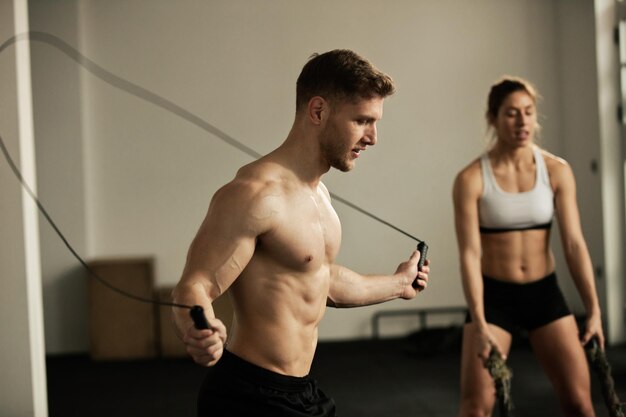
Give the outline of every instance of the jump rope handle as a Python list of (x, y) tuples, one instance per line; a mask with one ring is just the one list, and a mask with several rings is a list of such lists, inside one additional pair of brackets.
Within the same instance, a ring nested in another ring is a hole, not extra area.
[[(427, 257), (428, 247), (428, 246), (424, 241), (420, 241), (417, 245), (417, 250), (418, 250), (420, 254), (420, 258), (417, 266), (419, 271), (421, 270)], [(417, 279), (412, 284), (413, 288), (418, 289), (423, 289), (423, 287), (418, 284)]]
[(194, 305), (190, 310), (190, 315), (194, 323), (195, 328), (199, 330), (210, 329), (208, 322), (204, 313), (204, 309), (198, 305)]

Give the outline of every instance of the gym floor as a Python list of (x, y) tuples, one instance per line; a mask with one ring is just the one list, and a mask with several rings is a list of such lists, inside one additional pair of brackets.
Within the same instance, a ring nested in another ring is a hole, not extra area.
[[(319, 343), (311, 374), (319, 381), (321, 388), (335, 399), (339, 417), (405, 417), (427, 416), (431, 417), (456, 416), (458, 405), (460, 350), (460, 329), (452, 328), (419, 333), (403, 338), (393, 339)], [(48, 388), (50, 417), (79, 417), (195, 416), (195, 394), (205, 371), (188, 359), (163, 359), (123, 362), (94, 362), (86, 355), (51, 357), (47, 358)], [(561, 415), (549, 382), (535, 360), (529, 345), (520, 339), (514, 346), (509, 356), (509, 364), (513, 371), (512, 394), (516, 417), (536, 417)], [(612, 366), (617, 393), (621, 400), (626, 400), (626, 345), (607, 348), (607, 356)], [(596, 376), (592, 374), (593, 398), (598, 417), (608, 416)]]

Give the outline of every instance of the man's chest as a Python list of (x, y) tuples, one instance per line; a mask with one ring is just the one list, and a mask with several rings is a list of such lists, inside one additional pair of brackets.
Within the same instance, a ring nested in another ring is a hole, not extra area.
[(290, 268), (304, 271), (312, 269), (317, 269), (323, 264), (328, 264), (333, 262), (338, 253), (341, 241), (341, 227), (339, 218), (328, 200), (323, 196), (308, 194), (300, 194), (285, 200), (284, 210), (276, 215), (277, 221), (271, 233), (261, 237), (260, 243), (264, 251)]

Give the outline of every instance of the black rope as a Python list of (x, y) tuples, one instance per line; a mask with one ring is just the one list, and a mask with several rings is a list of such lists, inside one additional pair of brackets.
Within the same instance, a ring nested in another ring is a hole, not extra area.
[[(26, 40), (43, 42), (55, 47), (95, 76), (114, 87), (126, 92), (178, 116), (198, 127), (212, 134), (224, 142), (256, 159), (262, 156), (261, 154), (235, 139), (203, 119), (173, 102), (147, 89), (129, 81), (105, 69), (94, 62), (60, 38), (45, 32), (32, 31), (11, 37), (0, 46), (0, 54), (7, 48), (19, 41)], [(72, 246), (47, 212), (36, 195), (25, 181), (10, 155), (0, 135), (0, 147), (14, 174), (37, 206), (39, 210), (72, 254), (89, 273), (93, 277), (99, 282), (114, 291), (129, 298), (143, 302), (189, 309), (194, 311), (192, 306), (177, 303), (154, 300), (129, 293), (111, 284), (97, 274), (82, 258)], [(390, 223), (378, 217), (366, 210), (331, 192), (331, 197), (373, 219), (405, 235), (418, 242), (422, 241)]]
[(122, 295), (135, 300), (143, 302), (175, 307), (192, 309), (192, 306), (171, 302), (159, 301), (152, 299), (139, 296), (125, 291), (111, 284), (96, 273), (82, 258), (72, 246), (51, 217), (31, 188), (24, 179), (21, 173), (14, 162), (7, 148), (1, 135), (0, 136), (0, 148), (12, 171), (23, 187), (36, 204), (40, 212), (45, 218), (68, 249), (72, 254), (89, 273), (94, 278), (103, 285), (116, 292)]
[[(192, 124), (212, 134), (219, 139), (251, 157), (257, 159), (263, 155), (234, 138), (200, 117), (166, 98), (121, 77), (105, 69), (91, 60), (60, 38), (45, 32), (32, 31), (11, 37), (0, 46), (0, 53), (9, 46), (21, 40), (39, 41), (50, 45), (56, 48), (83, 67), (95, 76), (114, 87), (163, 109), (178, 116)], [(349, 201), (331, 192), (330, 197), (393, 229), (418, 242), (423, 242), (416, 237)]]
[(147, 89), (125, 79), (101, 67), (61, 39), (53, 35), (43, 32), (32, 31), (12, 37), (0, 45), (0, 53), (9, 46), (21, 40), (39, 41), (51, 45), (69, 57), (95, 76), (110, 85), (129, 94), (148, 102), (178, 116), (192, 124), (212, 134), (221, 140), (252, 157), (257, 158), (261, 155), (247, 146), (196, 115), (173, 102)]
[(388, 222), (380, 218), (369, 212), (354, 204), (347, 200), (346, 200), (331, 192), (330, 193), (331, 197), (336, 200), (350, 207), (383, 224), (397, 231), (414, 240), (418, 242), (423, 242), (423, 241)]

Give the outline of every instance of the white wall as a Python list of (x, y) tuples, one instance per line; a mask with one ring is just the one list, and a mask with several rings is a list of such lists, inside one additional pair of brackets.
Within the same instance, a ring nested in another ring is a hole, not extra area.
[[(47, 417), (47, 404), (44, 342), (38, 230), (36, 206), (20, 187), (4, 158), (0, 164), (0, 229), (0, 291), (0, 366), (0, 415), (20, 417)], [(10, 39), (17, 34), (28, 30), (28, 16), (26, 0), (0, 1), (0, 38), (3, 45), (0, 65), (0, 134), (15, 164), (21, 170), (25, 180), (36, 190), (34, 148), (32, 120), (29, 50), (27, 43), (11, 44)]]
[[(33, 2), (31, 29), (44, 30), (65, 39), (105, 69), (174, 102), (262, 154), (282, 143), (294, 116), (295, 79), (310, 54), (336, 48), (353, 48), (396, 79), (399, 92), (387, 101), (377, 146), (365, 154), (351, 174), (332, 172), (324, 179), (330, 190), (429, 242), (433, 269), (430, 289), (416, 300), (349, 310), (329, 310), (320, 330), (321, 340), (368, 337), (370, 315), (378, 309), (463, 305), (452, 217), (451, 186), (455, 174), (484, 149), (484, 110), (488, 88), (501, 74), (514, 74), (532, 79), (542, 94), (543, 146), (558, 154), (566, 153), (585, 188), (580, 190), (585, 232), (593, 244), (594, 258), (602, 257), (602, 233), (592, 221), (601, 210), (596, 194), (584, 195), (599, 180), (588, 172), (588, 153), (566, 143), (598, 134), (592, 103), (570, 103), (580, 81), (585, 98), (594, 98), (594, 70), (573, 60), (594, 61), (593, 2), (581, 0), (503, 2), (495, 0), (455, 1), (322, 1), (315, 4), (287, 0), (210, 2), (128, 2), (119, 0), (104, 2)], [(39, 163), (48, 203), (60, 212), (61, 222), (87, 257), (156, 255), (156, 283), (173, 286), (180, 275), (188, 246), (204, 215), (212, 193), (251, 158), (194, 125), (154, 105), (111, 86), (83, 69), (47, 44), (33, 48), (39, 103), (36, 109), (38, 135), (43, 134), (64, 152), (42, 154)], [(86, 307), (79, 295), (83, 288), (75, 264), (51, 238), (45, 238), (46, 307), (48, 344), (58, 352), (84, 349), (86, 343), (83, 329)], [(344, 242), (338, 261), (361, 272), (391, 272), (415, 246), (411, 240), (336, 202), (344, 229)], [(579, 312), (581, 307), (561, 260), (560, 278), (573, 307)], [(64, 94), (45, 82), (53, 73), (57, 84), (71, 88)], [(393, 332), (407, 332), (413, 324), (399, 320)], [(65, 105), (56, 110), (51, 95), (59, 96)], [(65, 335), (59, 320), (75, 329)]]

